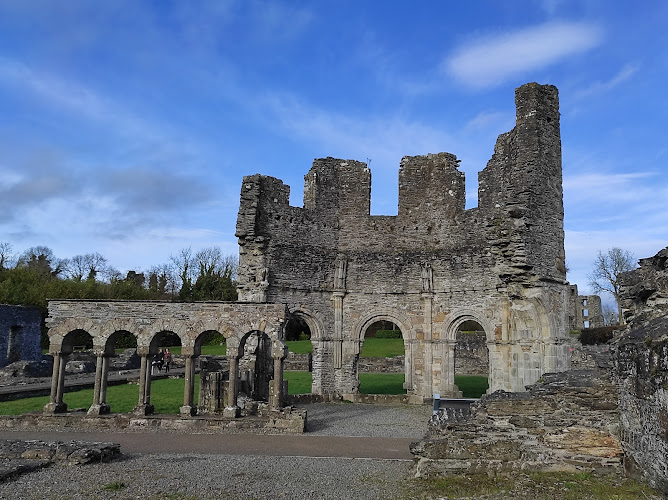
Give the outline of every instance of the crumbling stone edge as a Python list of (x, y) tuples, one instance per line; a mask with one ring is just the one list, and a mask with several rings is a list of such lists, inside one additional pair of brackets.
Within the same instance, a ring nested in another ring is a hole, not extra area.
[(73, 466), (97, 462), (107, 462), (121, 457), (120, 444), (105, 442), (66, 441), (55, 441), (4, 439), (0, 441), (0, 482), (56, 464), (60, 464)]

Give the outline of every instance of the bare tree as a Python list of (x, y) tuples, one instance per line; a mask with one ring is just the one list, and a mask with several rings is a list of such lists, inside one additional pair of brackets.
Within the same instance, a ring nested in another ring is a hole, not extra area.
[(614, 298), (617, 304), (619, 324), (623, 324), (622, 306), (619, 294), (620, 288), (620, 275), (625, 272), (633, 270), (636, 266), (635, 258), (631, 252), (621, 249), (617, 247), (613, 247), (604, 253), (599, 250), (592, 273), (588, 275), (589, 284), (596, 293), (606, 292), (611, 294)]
[(64, 261), (64, 269), (68, 277), (79, 282), (84, 279), (94, 280), (99, 273), (105, 273), (108, 267), (106, 258), (98, 253), (91, 254), (77, 255)]
[(63, 269), (64, 261), (56, 258), (53, 252), (49, 247), (43, 246), (36, 246), (28, 249), (23, 252), (18, 259), (17, 266), (20, 267), (26, 267), (41, 273), (50, 274), (54, 277), (61, 273)]
[(618, 316), (618, 312), (612, 307), (606, 304), (602, 307), (602, 314), (605, 326), (610, 326), (619, 324)]
[(192, 292), (192, 285), (194, 278), (194, 267), (195, 263), (192, 254), (192, 249), (190, 248), (182, 249), (177, 255), (169, 257), (174, 268), (174, 273), (179, 281), (176, 286), (179, 287), (179, 295), (182, 300), (187, 300), (191, 298)]
[(13, 259), (12, 246), (9, 242), (0, 242), (0, 270), (3, 269), (9, 268), (11, 263)]

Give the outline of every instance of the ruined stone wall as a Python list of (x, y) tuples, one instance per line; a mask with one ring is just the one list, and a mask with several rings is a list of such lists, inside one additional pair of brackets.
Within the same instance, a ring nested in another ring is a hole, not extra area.
[(203, 334), (209, 331), (217, 331), (226, 338), (238, 341), (247, 333), (253, 331), (263, 331), (278, 339), (283, 338), (283, 327), (287, 314), (285, 305), (275, 304), (250, 304), (223, 302), (179, 303), (152, 301), (51, 300), (49, 304), (49, 315), (46, 320), (49, 331), (51, 350), (67, 349), (71, 353), (73, 346), (63, 344), (64, 339), (74, 330), (84, 330), (93, 337), (93, 350), (102, 351), (114, 346), (114, 334), (125, 331), (134, 335), (137, 340), (137, 352), (146, 354), (150, 349), (153, 354), (157, 353), (156, 335), (162, 332), (174, 332), (181, 338), (183, 353), (199, 349)]
[(430, 421), (429, 429), (424, 439), (410, 447), (416, 461), (417, 476), (428, 476), (454, 472), (487, 473), (524, 470), (541, 471), (564, 471), (620, 469), (622, 465), (623, 451), (616, 433), (619, 423), (616, 386), (606, 372), (592, 370), (547, 374), (526, 393), (511, 393), (499, 392), (485, 396), (471, 407), (471, 415), (467, 418), (457, 418), (447, 412), (439, 411)]
[(484, 332), (469, 333), (457, 332), (457, 341), (455, 349), (455, 365), (457, 374), (478, 375), (487, 375), (489, 368), (489, 354), (486, 343), (487, 340)]
[(580, 331), (586, 328), (597, 328), (605, 326), (602, 310), (601, 298), (597, 295), (578, 295), (577, 285), (571, 285), (569, 292), (569, 319), (570, 329)]
[(628, 327), (618, 340), (615, 364), (619, 387), (622, 431), (622, 443), (626, 453), (626, 467), (629, 472), (644, 476), (653, 485), (668, 495), (668, 246), (652, 258), (639, 260), (640, 268), (623, 275), (621, 293)]
[(38, 310), (20, 306), (6, 305), (0, 304), (0, 368), (20, 360), (27, 361), (41, 361), (42, 357), (40, 344), (41, 332), (41, 316)]
[(304, 208), (289, 207), (289, 187), (277, 179), (256, 174), (244, 178), (236, 233), (240, 247), (238, 286), (240, 300), (284, 303), (307, 322), (313, 335), (313, 392), (349, 394), (358, 392), (358, 357), (365, 329), (377, 320), (393, 321), (401, 330), (406, 349), (406, 387), (409, 394), (429, 398), (433, 393), (456, 394), (454, 363), (457, 325), (473, 319), (485, 328), (490, 355), (490, 389), (523, 390), (544, 372), (564, 370), (568, 364), (567, 330), (568, 326), (563, 240), (563, 214), (558, 96), (555, 87), (529, 84), (516, 90), (517, 126), (499, 138), (492, 158), (479, 176), (479, 207), (465, 211), (464, 174), (458, 170), (459, 160), (450, 152), (402, 158), (399, 175), (399, 207), (397, 216), (370, 216), (371, 173), (364, 163), (331, 158), (317, 159), (305, 177)]

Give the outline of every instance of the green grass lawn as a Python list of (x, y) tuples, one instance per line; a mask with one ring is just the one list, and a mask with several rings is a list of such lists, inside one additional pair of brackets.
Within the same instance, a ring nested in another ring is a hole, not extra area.
[(304, 354), (312, 352), (313, 348), (312, 344), (310, 340), (300, 340), (298, 341), (286, 341), (289, 351), (298, 354)]
[[(403, 388), (404, 378), (404, 373), (360, 373), (360, 393), (365, 394), (387, 394), (394, 395), (405, 394), (406, 390)], [(463, 393), (463, 397), (474, 398), (478, 398), (485, 393), (488, 387), (488, 381), (486, 377), (480, 376), (476, 376), (456, 375), (455, 379), (458, 386)], [(307, 394), (311, 392), (312, 377), (310, 372), (292, 371), (284, 371), (284, 377), (288, 382), (288, 391), (290, 395), (299, 394)]]
[(485, 394), (488, 388), (488, 381), (487, 377), (470, 375), (455, 375), (455, 382), (459, 388), (463, 393), (463, 397), (470, 398), (478, 398)]
[[(177, 414), (183, 402), (184, 378), (162, 379), (152, 381), (151, 390), (151, 402), (155, 407), (155, 414)], [(403, 373), (360, 373), (360, 393), (365, 394), (405, 394)], [(110, 385), (107, 390), (107, 401), (114, 413), (127, 413), (132, 411), (138, 400), (138, 386), (134, 384)], [(0, 415), (12, 415), (40, 411), (49, 400), (48, 396), (26, 398), (0, 403)], [(284, 377), (288, 382), (288, 391), (290, 395), (311, 393), (312, 373), (304, 371), (284, 371)], [(465, 397), (479, 397), (484, 394), (488, 386), (486, 377), (457, 375), (456, 382)], [(92, 388), (64, 393), (64, 400), (70, 411), (79, 408), (88, 409), (92, 403), (93, 397)], [(196, 404), (199, 388), (199, 377), (195, 377), (194, 404)]]
[(284, 371), (284, 380), (288, 380), (288, 394), (292, 395), (301, 394), (311, 394), (312, 378), (312, 373), (305, 371)]
[[(177, 414), (183, 403), (184, 378), (154, 380), (151, 384), (151, 402), (155, 407), (155, 414)], [(110, 385), (107, 390), (107, 401), (114, 413), (130, 413), (138, 401), (138, 386), (134, 384)], [(13, 415), (38, 411), (42, 411), (43, 407), (50, 401), (48, 396), (26, 398), (0, 403), (0, 415)], [(80, 408), (88, 409), (92, 405), (93, 397), (93, 389), (88, 389), (64, 393), (63, 400), (68, 406), (68, 411)], [(196, 405), (199, 388), (199, 377), (195, 377), (195, 403)]]
[(392, 339), (370, 338), (365, 338), (361, 351), (360, 356), (368, 358), (377, 357), (393, 357), (405, 355), (403, 339)]

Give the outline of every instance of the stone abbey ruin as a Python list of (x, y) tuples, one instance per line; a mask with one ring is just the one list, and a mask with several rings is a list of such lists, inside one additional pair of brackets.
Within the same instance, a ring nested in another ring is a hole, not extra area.
[(378, 320), (390, 321), (400, 328), (405, 346), (405, 388), (412, 402), (428, 401), (436, 393), (445, 396), (461, 396), (454, 380), (457, 329), (465, 322), (475, 322), (485, 333), (489, 357), (489, 390), (522, 391), (546, 372), (560, 372), (569, 369), (569, 286), (565, 279), (561, 154), (558, 96), (556, 87), (528, 84), (516, 90), (517, 123), (513, 130), (499, 137), (492, 158), (479, 176), (479, 207), (466, 210), (464, 178), (455, 155), (443, 153), (403, 158), (399, 175), (399, 208), (397, 216), (370, 216), (370, 172), (364, 163), (329, 158), (317, 160), (305, 179), (304, 208), (289, 207), (289, 188), (277, 179), (259, 175), (244, 177), (236, 233), (239, 240), (238, 303), (193, 303), (51, 301), (48, 322), (54, 366), (51, 400), (45, 411), (58, 412), (66, 408), (62, 400), (64, 364), (73, 347), (73, 334), (83, 330), (91, 335), (98, 358), (95, 397), (90, 413), (109, 411), (105, 402), (107, 362), (120, 331), (135, 335), (142, 365), (137, 413), (150, 415), (150, 364), (166, 331), (179, 336), (186, 359), (186, 384), (182, 414), (195, 415), (192, 390), (195, 362), (204, 333), (215, 331), (226, 337), (231, 353), (224, 415), (238, 415), (237, 397), (246, 342), (254, 336), (267, 340), (255, 344), (271, 351), (266, 356), (258, 346), (251, 356), (272, 358), (271, 368), (263, 370), (272, 409), (281, 407), (284, 325), (293, 316), (309, 325), (313, 347), (313, 394), (344, 399), (359, 393), (358, 360), (366, 329)]
[(357, 364), (366, 329), (377, 320), (390, 321), (400, 327), (406, 347), (405, 388), (418, 402), (438, 394), (455, 396), (460, 394), (454, 380), (456, 334), (461, 323), (474, 320), (485, 331), (489, 353), (489, 390), (521, 391), (544, 373), (569, 369), (569, 287), (565, 278), (561, 156), (558, 97), (556, 87), (527, 84), (516, 91), (517, 124), (512, 131), (498, 137), (493, 156), (479, 176), (478, 207), (465, 211), (465, 182), (456, 157), (447, 153), (402, 158), (399, 176), (398, 216), (370, 216), (371, 174), (365, 163), (329, 158), (316, 160), (305, 178), (303, 209), (289, 206), (289, 188), (277, 179), (259, 175), (244, 177), (236, 234), (240, 245), (238, 278), (239, 298), (243, 301), (287, 304), (291, 315), (299, 316), (308, 324), (314, 349), (313, 393), (349, 395), (358, 392)]
[[(652, 485), (668, 493), (668, 248), (640, 262), (640, 268), (624, 276), (623, 296), (628, 324), (609, 346), (588, 351), (572, 345), (568, 330), (602, 325), (600, 297), (578, 295), (577, 288), (566, 281), (558, 92), (554, 86), (531, 83), (516, 89), (516, 127), (498, 138), (492, 158), (478, 176), (478, 208), (465, 209), (464, 174), (458, 170), (458, 159), (449, 152), (402, 158), (399, 174), (399, 204), (397, 216), (370, 216), (371, 174), (365, 163), (331, 158), (317, 159), (305, 178), (303, 207), (289, 206), (289, 187), (276, 178), (259, 175), (244, 176), (236, 230), (239, 243), (238, 302), (50, 301), (47, 322), (53, 366), (50, 400), (42, 416), (0, 420), (3, 428), (51, 427), (45, 420), (67, 411), (63, 398), (66, 365), (78, 334), (89, 333), (97, 360), (93, 401), (86, 417), (74, 423), (102, 429), (111, 424), (99, 417), (112, 412), (106, 396), (110, 363), (118, 337), (129, 334), (135, 337), (141, 362), (137, 404), (132, 416), (117, 421), (129, 427), (148, 428), (160, 421), (147, 419), (151, 414), (151, 363), (166, 335), (179, 336), (185, 365), (185, 384), (180, 419), (166, 419), (168, 429), (210, 432), (259, 428), (257, 418), (245, 427), (240, 416), (264, 417), (263, 429), (272, 432), (304, 432), (306, 413), (289, 405), (283, 375), (286, 356), (285, 331), (290, 320), (309, 326), (312, 347), (312, 400), (359, 400), (360, 351), (367, 331), (380, 322), (393, 323), (401, 332), (405, 349), (404, 367), (407, 401), (421, 404), (435, 397), (461, 397), (454, 377), (464, 327), (484, 332), (489, 391), (466, 415), (449, 410), (437, 412), (424, 439), (412, 447), (418, 475), (453, 471), (492, 472), (530, 469), (559, 470), (624, 467), (628, 472), (645, 476)], [(202, 341), (212, 331), (223, 335), (227, 344), (226, 364), (200, 360)], [(193, 404), (197, 366), (200, 378), (199, 404)]]

